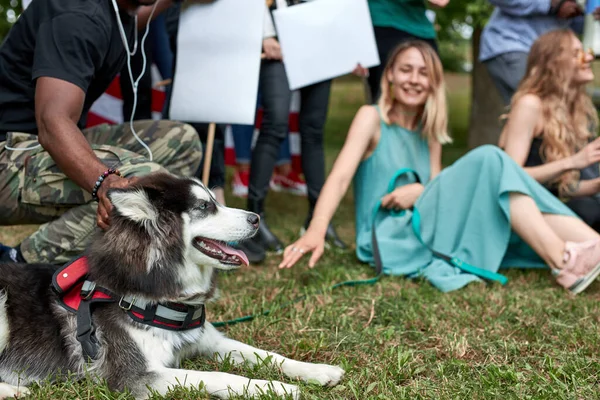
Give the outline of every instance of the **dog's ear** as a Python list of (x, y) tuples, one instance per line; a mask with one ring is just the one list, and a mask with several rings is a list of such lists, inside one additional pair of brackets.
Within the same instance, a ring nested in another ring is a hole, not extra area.
[(111, 202), (118, 212), (120, 214), (124, 217), (136, 222), (141, 223), (152, 222), (156, 221), (158, 215), (147, 194), (143, 189), (139, 188), (131, 189), (112, 189), (107, 192), (107, 194)]

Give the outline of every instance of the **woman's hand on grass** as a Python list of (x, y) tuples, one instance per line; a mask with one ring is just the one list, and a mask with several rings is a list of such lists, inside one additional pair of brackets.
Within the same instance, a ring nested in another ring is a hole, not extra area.
[(303, 236), (284, 250), (283, 259), (279, 266), (280, 269), (285, 268), (290, 268), (296, 264), (305, 254), (312, 252), (312, 254), (309, 260), (309, 267), (313, 268), (324, 252), (325, 236), (309, 229)]

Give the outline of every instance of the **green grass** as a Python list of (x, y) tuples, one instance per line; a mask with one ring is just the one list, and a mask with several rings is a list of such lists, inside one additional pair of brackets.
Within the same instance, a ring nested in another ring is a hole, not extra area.
[[(222, 329), (232, 338), (300, 360), (341, 365), (347, 371), (344, 380), (334, 389), (299, 383), (305, 399), (599, 399), (600, 343), (598, 332), (600, 320), (600, 288), (596, 283), (575, 300), (556, 286), (545, 271), (508, 271), (509, 283), (506, 287), (473, 285), (454, 293), (443, 294), (424, 282), (388, 277), (375, 285), (336, 289), (312, 296), (287, 308), (277, 307), (297, 295), (325, 289), (336, 282), (373, 277), (373, 269), (358, 263), (352, 250), (347, 252), (327, 252), (316, 268), (311, 270), (302, 262), (291, 270), (279, 271), (276, 267), (279, 257), (271, 256), (265, 263), (220, 276), (221, 300), (208, 307), (209, 321), (222, 321), (272, 308), (271, 315)], [(342, 143), (353, 115), (362, 102), (362, 90), (355, 80), (341, 79), (334, 86), (326, 135), (328, 167), (332, 163)], [(285, 194), (272, 193), (267, 202), (270, 225), (287, 244), (294, 240), (306, 215), (306, 200)], [(110, 393), (105, 386), (91, 383), (68, 381), (60, 384), (36, 386), (31, 399), (130, 399), (127, 394)], [(463, 90), (451, 90), (451, 127), (455, 137), (464, 139), (468, 115), (468, 79), (464, 76), (451, 76), (449, 85)], [(213, 360), (196, 359), (184, 362), (186, 368), (226, 371), (255, 378), (291, 381), (279, 373), (266, 368), (236, 367)], [(347, 242), (352, 243), (354, 232), (352, 196), (349, 192), (334, 219), (340, 233)], [(11, 227), (0, 230), (0, 241), (16, 243), (35, 227)], [(207, 398), (203, 393), (176, 390), (168, 398), (173, 399)], [(458, 145), (444, 160), (447, 165), (463, 151)], [(244, 200), (229, 197), (229, 205), (244, 206)]]

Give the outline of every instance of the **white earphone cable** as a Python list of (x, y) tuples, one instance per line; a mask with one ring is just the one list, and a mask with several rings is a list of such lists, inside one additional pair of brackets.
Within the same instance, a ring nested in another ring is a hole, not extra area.
[(134, 22), (136, 27), (135, 32), (134, 47), (132, 51), (129, 50), (129, 46), (123, 26), (119, 16), (119, 12), (116, 0), (112, 0), (115, 11), (117, 17), (117, 21), (123, 43), (126, 50), (127, 60), (127, 65), (130, 81), (133, 91), (133, 105), (131, 115), (129, 119), (129, 126), (132, 133), (136, 139), (147, 151), (149, 156), (149, 160), (153, 162), (153, 155), (151, 150), (140, 138), (137, 134), (134, 128), (133, 123), (134, 118), (137, 107), (138, 97), (138, 85), (143, 75), (146, 68), (147, 60), (144, 48), (144, 44), (148, 34), (151, 20), (157, 5), (158, 1), (154, 3), (152, 10), (148, 19), (145, 31), (140, 46), (142, 54), (142, 68), (139, 76), (134, 80), (131, 64), (131, 57), (136, 53), (138, 45), (137, 37), (137, 13)]

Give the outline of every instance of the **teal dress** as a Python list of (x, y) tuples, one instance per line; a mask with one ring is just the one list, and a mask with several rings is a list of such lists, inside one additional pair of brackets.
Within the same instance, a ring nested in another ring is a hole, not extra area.
[[(444, 292), (455, 290), (482, 278), (464, 271), (433, 255), (430, 249), (458, 258), (469, 264), (495, 273), (502, 267), (548, 267), (510, 228), (509, 193), (518, 192), (532, 197), (542, 212), (577, 217), (569, 208), (531, 177), (497, 146), (485, 145), (471, 151), (430, 181), (430, 156), (427, 142), (418, 131), (410, 131), (397, 125), (389, 125), (382, 121), (380, 141), (371, 156), (360, 163), (353, 181), (356, 218), (356, 252), (359, 260), (374, 265), (372, 242), (372, 230), (375, 218), (373, 211), (379, 201), (388, 191), (388, 184), (398, 170), (408, 167), (417, 173), (425, 188), (415, 205), (420, 214), (420, 234), (425, 246), (416, 235), (412, 225), (413, 213), (410, 209), (401, 215), (393, 215), (381, 209), (375, 223), (384, 274), (412, 277), (423, 277)], [(413, 174), (404, 174), (396, 182), (397, 186), (415, 182)]]

